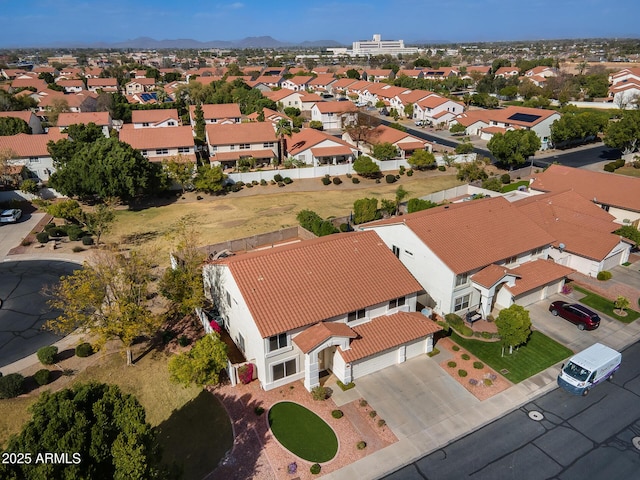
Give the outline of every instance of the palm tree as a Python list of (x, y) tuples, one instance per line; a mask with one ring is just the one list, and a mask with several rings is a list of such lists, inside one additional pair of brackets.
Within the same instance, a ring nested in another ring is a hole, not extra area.
[(284, 157), (286, 153), (286, 142), (285, 137), (291, 137), (293, 132), (291, 122), (286, 119), (280, 119), (276, 124), (276, 135), (279, 141), (278, 156), (278, 165), (281, 165)]
[(395, 192), (395, 214), (398, 215), (400, 207), (401, 202), (408, 196), (409, 192), (399, 185)]

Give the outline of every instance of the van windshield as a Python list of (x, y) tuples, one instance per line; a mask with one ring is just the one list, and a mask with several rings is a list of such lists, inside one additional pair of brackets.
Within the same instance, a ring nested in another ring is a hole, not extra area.
[(563, 372), (579, 381), (586, 381), (590, 373), (590, 371), (570, 361), (563, 370)]

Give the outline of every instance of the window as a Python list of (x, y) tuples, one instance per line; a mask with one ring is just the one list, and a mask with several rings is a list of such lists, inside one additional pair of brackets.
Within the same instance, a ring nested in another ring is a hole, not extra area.
[(365, 318), (365, 309), (362, 309), (348, 313), (348, 322), (351, 322), (360, 319)]
[(468, 294), (463, 296), (459, 297), (454, 300), (454, 311), (459, 311), (465, 309), (469, 307), (470, 295), (471, 294)]
[(264, 142), (263, 145), (264, 148), (269, 148), (274, 147), (274, 142)]
[(399, 297), (401, 298), (394, 299), (389, 302), (389, 309), (397, 308), (398, 307), (405, 305), (405, 297)]
[(283, 334), (276, 335), (269, 338), (269, 353), (277, 350), (288, 346), (288, 338), (286, 333), (281, 333)]
[(168, 149), (164, 148), (159, 148), (161, 149), (156, 149), (156, 155), (167, 155), (168, 153)]
[(513, 256), (511, 257), (510, 257), (505, 260), (505, 264), (512, 264), (517, 262), (517, 256)]
[(235, 145), (230, 145), (230, 150), (233, 150), (231, 151), (235, 150)]
[(602, 203), (601, 208), (607, 212), (609, 212), (610, 208), (610, 206), (608, 205), (603, 204)]
[(213, 152), (216, 152), (217, 150), (217, 146), (212, 145), (210, 149), (212, 153)]
[(399, 258), (400, 250), (398, 246), (392, 245), (392, 250), (394, 255)]
[(531, 253), (532, 256), (534, 256), (542, 254), (544, 251), (544, 247), (538, 247), (538, 248), (533, 250)]
[(274, 381), (293, 375), (297, 373), (297, 367), (295, 358), (279, 364), (272, 365), (272, 376)]
[(228, 305), (231, 306), (231, 297), (229, 292), (226, 292), (226, 300)]
[(239, 349), (243, 352), (245, 352), (245, 342), (243, 336), (239, 332), (236, 338), (236, 343)]
[(168, 124), (168, 126), (174, 126), (177, 124), (173, 121), (169, 121)]
[(465, 285), (468, 283), (468, 273), (461, 273), (463, 274), (458, 274), (456, 277), (456, 284), (455, 282), (456, 287), (460, 286)]
[(178, 153), (189, 153), (190, 151), (190, 147), (178, 147)]
[(37, 157), (30, 157), (29, 160), (30, 163), (39, 163), (40, 161), (41, 160)]
[(250, 144), (240, 144), (239, 147), (240, 150), (243, 150), (250, 149)]
[(145, 127), (149, 127), (149, 123), (147, 122), (143, 122), (142, 126)]
[(142, 152), (141, 152), (143, 156), (147, 156), (148, 155), (148, 151), (146, 150), (142, 150)]

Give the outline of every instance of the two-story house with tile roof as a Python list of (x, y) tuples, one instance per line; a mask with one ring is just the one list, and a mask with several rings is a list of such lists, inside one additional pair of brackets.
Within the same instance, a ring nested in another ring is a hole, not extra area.
[(125, 84), (125, 94), (128, 95), (140, 94), (141, 93), (153, 91), (155, 88), (156, 83), (154, 78), (136, 78), (130, 81)]
[(281, 104), (283, 108), (292, 107), (302, 109), (301, 93), (290, 89), (283, 88), (279, 90), (263, 92), (263, 96), (270, 99), (278, 104)]
[(309, 83), (315, 78), (312, 76), (295, 76), (288, 79), (282, 81), (282, 88), (284, 88), (295, 91), (306, 91), (309, 87)]
[(270, 390), (301, 379), (308, 391), (319, 384), (319, 371), (330, 370), (345, 384), (365, 375), (433, 350), (433, 335), (441, 329), (437, 324), (416, 311), (416, 298), (421, 286), (374, 232), (352, 232), (323, 237), (278, 247), (231, 256), (210, 262), (203, 267), (206, 291), (218, 308), (228, 332), (247, 360), (256, 365), (258, 378), (263, 389)]
[(321, 102), (314, 103), (311, 109), (311, 120), (322, 122), (323, 130), (341, 130), (345, 124), (354, 123), (358, 108), (352, 103), (348, 101), (342, 102), (332, 101), (334, 102)]
[[(229, 104), (205, 104), (201, 105), (203, 113), (205, 124), (240, 124), (242, 116), (239, 105), (235, 103)], [(192, 127), (195, 127), (195, 105), (191, 105), (189, 108), (190, 119)]]
[(79, 124), (87, 125), (93, 123), (101, 128), (103, 135), (107, 138), (109, 138), (112, 127), (112, 120), (109, 112), (64, 112), (59, 114), (57, 125), (58, 129), (62, 132), (68, 127), (72, 125)]
[(548, 260), (548, 251), (555, 238), (531, 220), (519, 209), (502, 197), (496, 197), (446, 205), (402, 216), (361, 225), (358, 229), (375, 231), (418, 281), (426, 292), (417, 301), (441, 314), (454, 313), (461, 315), (477, 309), (485, 319), (495, 306), (508, 307), (514, 303), (525, 306), (560, 291), (566, 276), (574, 270)]
[(68, 137), (64, 134), (61, 134), (57, 129), (53, 129), (46, 134), (34, 134), (32, 135), (23, 133), (11, 136), (0, 136), (0, 150), (7, 150), (12, 153), (12, 157), (8, 162), (9, 165), (26, 167), (32, 176), (43, 182), (48, 181), (50, 176), (55, 170), (52, 158), (47, 148), (48, 141), (57, 141)]
[(30, 111), (4, 111), (0, 113), (0, 118), (18, 118), (24, 121), (31, 129), (31, 134), (39, 134), (43, 133), (43, 129), (42, 124), (40, 118)]
[(211, 166), (220, 165), (226, 168), (234, 168), (241, 158), (254, 159), (257, 164), (270, 164), (273, 158), (277, 158), (277, 139), (274, 128), (271, 122), (251, 122), (236, 124), (206, 124), (206, 139), (210, 155)]
[(132, 123), (134, 128), (154, 128), (175, 127), (180, 126), (180, 118), (177, 109), (154, 109), (150, 110), (132, 110)]
[(132, 124), (127, 124), (120, 130), (119, 137), (120, 141), (127, 143), (141, 152), (144, 157), (153, 162), (161, 162), (170, 158), (180, 156), (196, 163), (195, 147), (195, 143), (192, 130), (190, 126), (179, 126), (168, 128), (134, 128)]
[(383, 143), (389, 143), (395, 146), (398, 150), (399, 158), (406, 159), (412, 155), (414, 151), (418, 150), (433, 151), (433, 145), (431, 142), (421, 139), (410, 134), (384, 125), (379, 125), (372, 129), (358, 142), (351, 138), (348, 132), (343, 133), (343, 138), (348, 142), (359, 147), (364, 152), (371, 154), (374, 146)]
[(118, 82), (116, 78), (99, 78), (89, 77), (87, 80), (87, 88), (89, 91), (97, 93), (98, 91), (114, 93), (119, 91)]

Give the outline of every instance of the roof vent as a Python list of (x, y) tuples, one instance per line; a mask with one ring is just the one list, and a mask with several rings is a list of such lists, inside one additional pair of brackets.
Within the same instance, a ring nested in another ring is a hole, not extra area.
[(564, 243), (560, 243), (558, 247), (559, 247), (560, 252), (563, 252), (566, 247)]
[(449, 207), (450, 206), (446, 205), (445, 204), (444, 209), (448, 209)]

